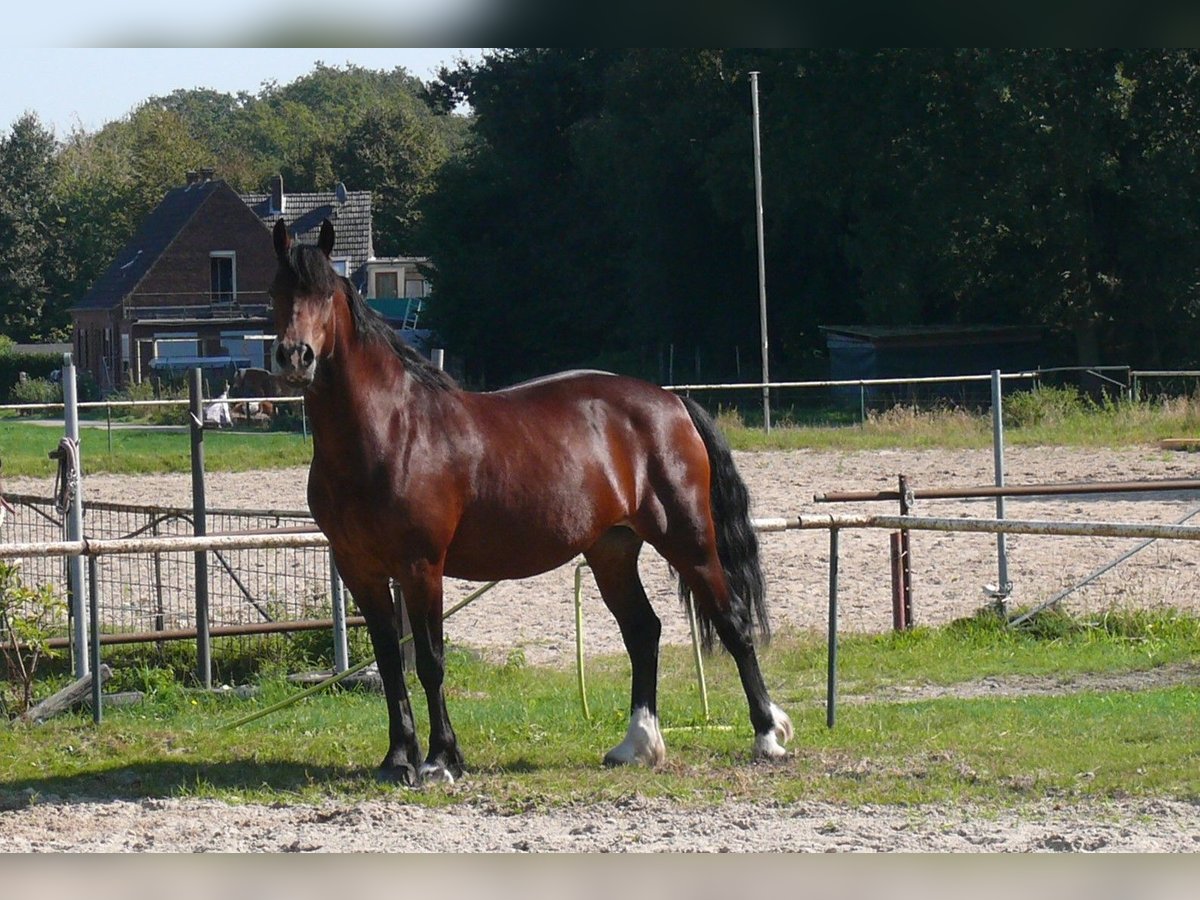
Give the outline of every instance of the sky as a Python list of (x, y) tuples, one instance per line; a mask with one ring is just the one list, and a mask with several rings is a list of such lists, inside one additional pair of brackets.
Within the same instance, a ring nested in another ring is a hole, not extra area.
[(65, 139), (75, 127), (94, 132), (108, 122), (122, 118), (151, 96), (168, 94), (177, 89), (208, 88), (224, 93), (257, 92), (267, 80), (285, 84), (311, 71), (318, 61), (336, 67), (350, 63), (373, 69), (389, 70), (400, 65), (419, 78), (431, 80), (440, 65), (452, 66), (459, 58), (478, 59), (479, 48), (146, 48), (77, 47), (73, 48), (9, 48), (0, 57), (0, 134), (7, 134), (13, 123), (27, 111), (36, 112), (44, 125), (53, 129), (58, 139)]

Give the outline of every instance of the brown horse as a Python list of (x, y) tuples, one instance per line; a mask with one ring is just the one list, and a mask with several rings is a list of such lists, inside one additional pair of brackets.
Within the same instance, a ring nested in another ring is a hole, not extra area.
[(273, 418), (274, 410), (274, 402), (261, 398), (273, 398), (295, 394), (295, 389), (283, 384), (266, 369), (250, 367), (237, 369), (229, 388), (229, 398), (244, 401), (234, 404), (234, 410), (248, 420), (260, 414), (267, 419)]
[[(338, 568), (366, 620), (384, 685), (389, 719), (389, 745), (382, 774), (411, 785), (425, 779), (454, 780), (464, 765), (443, 696), (443, 576), (482, 581), (530, 577), (563, 565), (582, 553), (622, 634), (633, 667), (628, 734), (605, 758), (607, 764), (660, 764), (665, 758), (656, 698), (660, 624), (640, 581), (636, 558), (647, 541), (672, 565), (695, 600), (706, 647), (717, 637), (734, 657), (748, 701), (757, 757), (780, 757), (793, 730), (788, 716), (771, 701), (756, 659), (754, 631), (768, 632), (757, 540), (750, 523), (747, 490), (714, 423), (697, 405), (642, 381), (598, 372), (568, 372), (492, 393), (467, 393), (398, 338), (329, 264), (335, 230), (324, 221), (316, 247), (294, 243), (281, 220), (273, 235), (279, 266), (270, 290), (278, 335), (272, 358), (275, 374), (304, 390), (315, 444), (307, 491), (311, 512), (330, 542)], [(429, 752), (422, 762), (404, 677), (390, 578), (399, 584), (414, 636), (417, 674), (429, 701)]]

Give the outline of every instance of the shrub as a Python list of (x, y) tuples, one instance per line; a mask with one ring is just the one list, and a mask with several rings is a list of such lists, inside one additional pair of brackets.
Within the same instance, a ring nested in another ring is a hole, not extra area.
[[(109, 398), (115, 405), (123, 400), (128, 401), (171, 400), (188, 399), (187, 387), (169, 383), (157, 383), (147, 380), (140, 383), (132, 383)], [(124, 418), (129, 418), (155, 425), (183, 425), (189, 422), (189, 413), (187, 405), (177, 404), (175, 405), (127, 407), (114, 406), (114, 410)]]
[(9, 395), (11, 402), (20, 404), (31, 403), (61, 403), (63, 399), (62, 385), (43, 378), (30, 378), (24, 381), (18, 381), (11, 390)]
[[(0, 560), (0, 653), (5, 665), (8, 680), (0, 688), (0, 713), (15, 716), (27, 710), (32, 703), (33, 683), (39, 664), (45, 659), (54, 655), (48, 643), (55, 625), (61, 619), (66, 603), (48, 584), (33, 588), (23, 584), (16, 564)], [(11, 700), (5, 694), (12, 694)]]
[(1085, 411), (1089, 404), (1085, 397), (1074, 387), (1060, 387), (1044, 386), (1031, 391), (1016, 392), (1003, 400), (1004, 423), (1008, 427), (1024, 427), (1046, 424), (1056, 424), (1071, 416)]

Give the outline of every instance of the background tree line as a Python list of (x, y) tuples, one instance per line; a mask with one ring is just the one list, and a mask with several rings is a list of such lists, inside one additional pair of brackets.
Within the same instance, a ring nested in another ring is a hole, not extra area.
[(186, 171), (209, 167), (239, 192), (267, 191), (271, 175), (282, 174), (286, 191), (330, 191), (340, 179), (350, 188), (373, 190), (375, 250), (382, 256), (417, 253), (413, 235), (419, 198), (430, 189), (433, 172), (465, 142), (468, 119), (435, 112), (424, 84), (400, 68), (388, 72), (317, 65), (312, 72), (287, 85), (267, 84), (257, 93), (226, 94), (208, 90), (184, 90), (148, 99), (126, 117), (94, 132), (77, 130), (60, 140), (30, 111), (0, 137), (0, 332), (20, 341), (61, 339), (70, 331), (69, 307), (79, 300), (168, 190), (183, 185)]
[[(676, 378), (722, 379), (757, 374), (759, 341), (749, 76), (759, 70), (772, 372), (790, 378), (825, 374), (820, 324), (1003, 324), (1043, 326), (1049, 337), (1046, 362), (1119, 363), (1177, 368), (1200, 365), (1200, 178), (1196, 167), (1200, 57), (1195, 51), (787, 50), (594, 50), (508, 49), (422, 82), (406, 73), (320, 67), (293, 83), (235, 96), (191, 90), (149, 100), (125, 120), (57, 143), (32, 116), (17, 122), (0, 144), (0, 327), (20, 339), (65, 327), (65, 313), (156, 201), (190, 169), (212, 164), (237, 190), (261, 190), (276, 171), (290, 190), (326, 190), (337, 180), (376, 192), (376, 252), (430, 255), (436, 296), (427, 318), (474, 383), (494, 385), (563, 367), (594, 365), (660, 378), (674, 346)], [(465, 102), (471, 116), (450, 114)]]

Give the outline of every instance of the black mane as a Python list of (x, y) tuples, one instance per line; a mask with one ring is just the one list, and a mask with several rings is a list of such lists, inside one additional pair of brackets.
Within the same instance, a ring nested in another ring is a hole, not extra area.
[(448, 374), (434, 366), (430, 361), (400, 338), (394, 329), (374, 310), (369, 307), (348, 279), (339, 275), (334, 271), (327, 258), (316, 246), (297, 244), (292, 245), (287, 254), (286, 266), (290, 279), (294, 281), (293, 290), (302, 293), (330, 295), (339, 287), (347, 300), (359, 338), (364, 341), (378, 341), (389, 347), (402, 362), (406, 370), (417, 382), (434, 389), (449, 390), (457, 388), (457, 384)]

